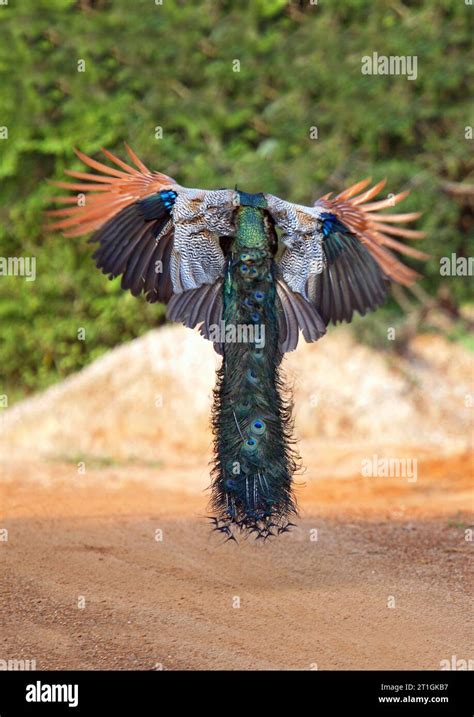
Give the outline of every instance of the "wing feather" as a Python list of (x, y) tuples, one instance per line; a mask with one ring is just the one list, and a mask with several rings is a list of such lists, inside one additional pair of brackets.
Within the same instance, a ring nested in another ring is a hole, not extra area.
[[(425, 236), (424, 232), (399, 225), (418, 219), (420, 212), (394, 213), (380, 213), (384, 209), (395, 206), (408, 195), (405, 191), (374, 202), (387, 182), (383, 180), (370, 187), (371, 179), (367, 178), (356, 183), (332, 198), (332, 193), (324, 195), (311, 207), (290, 204), (270, 195), (266, 195), (270, 213), (275, 221), (284, 231), (282, 240), (286, 247), (279, 261), (282, 277), (292, 290), (307, 298), (315, 305), (325, 322), (351, 321), (354, 311), (364, 314), (380, 305), (386, 298), (389, 280), (410, 286), (418, 277), (418, 273), (401, 262), (394, 252), (420, 260), (429, 258), (427, 254), (404, 243), (399, 239), (418, 240)], [(318, 261), (318, 253), (323, 255), (324, 261)]]
[[(61, 196), (54, 199), (62, 208), (47, 212), (50, 218), (49, 229), (62, 231), (68, 237), (94, 232), (90, 241), (99, 245), (93, 255), (98, 267), (111, 278), (122, 275), (122, 286), (136, 296), (144, 291), (147, 301), (168, 301), (173, 294), (215, 282), (223, 273), (224, 257), (219, 244), (219, 231), (231, 230), (229, 218), (233, 211), (231, 191), (209, 192), (181, 187), (174, 179), (160, 172), (151, 172), (129, 146), (125, 145), (130, 164), (103, 148), (102, 153), (112, 166), (92, 158), (76, 149), (76, 155), (90, 171), (65, 170), (67, 174), (79, 182), (52, 182), (57, 186), (82, 194), (76, 197)], [(196, 294), (196, 299), (202, 300), (204, 294)]]

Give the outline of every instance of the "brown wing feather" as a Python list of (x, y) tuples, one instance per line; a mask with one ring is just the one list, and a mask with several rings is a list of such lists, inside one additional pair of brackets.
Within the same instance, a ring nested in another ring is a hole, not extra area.
[(130, 166), (106, 150), (102, 150), (105, 156), (120, 169), (99, 162), (76, 150), (76, 154), (86, 166), (102, 174), (95, 174), (66, 170), (67, 175), (85, 182), (75, 183), (56, 181), (53, 185), (86, 195), (82, 206), (77, 196), (55, 197), (54, 202), (69, 205), (65, 208), (47, 212), (48, 216), (60, 218), (48, 225), (48, 229), (63, 231), (65, 236), (76, 236), (96, 230), (125, 207), (151, 194), (176, 185), (175, 179), (159, 172), (151, 172), (126, 144), (125, 146), (131, 160), (137, 168)]
[(418, 218), (419, 213), (415, 212), (403, 214), (377, 214), (381, 210), (396, 205), (408, 195), (406, 191), (383, 200), (370, 202), (385, 186), (386, 180), (382, 180), (369, 189), (365, 189), (371, 180), (369, 178), (355, 184), (331, 199), (329, 194), (320, 198), (314, 205), (323, 207), (337, 216), (343, 224), (348, 227), (369, 250), (386, 275), (392, 280), (405, 285), (410, 285), (419, 277), (418, 273), (403, 264), (389, 249), (393, 249), (402, 254), (419, 259), (428, 259), (428, 255), (401, 242), (393, 237), (399, 237), (410, 240), (423, 238), (426, 233), (391, 225), (408, 222)]

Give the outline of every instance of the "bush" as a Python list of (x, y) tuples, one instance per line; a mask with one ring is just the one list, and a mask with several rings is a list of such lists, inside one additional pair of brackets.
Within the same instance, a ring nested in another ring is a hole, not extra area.
[[(249, 191), (267, 191), (295, 201), (308, 202), (330, 189), (338, 189), (366, 175), (388, 178), (388, 190), (413, 189), (403, 209), (424, 211), (420, 226), (430, 233), (423, 247), (434, 256), (424, 269), (424, 288), (431, 293), (439, 288), (439, 257), (452, 252), (467, 255), (467, 235), (472, 218), (467, 207), (440, 190), (440, 181), (463, 182), (469, 174), (468, 105), (467, 51), (470, 46), (469, 7), (458, 1), (407, 0), (390, 4), (359, 0), (315, 5), (268, 0), (238, 2), (208, 0), (201, 2), (130, 3), (126, 0), (27, 0), (1, 7), (0, 86), (1, 125), (8, 128), (8, 139), (0, 140), (2, 188), (0, 234), (1, 256), (21, 255), (37, 257), (37, 279), (0, 278), (2, 392), (37, 389), (76, 370), (110, 347), (136, 336), (164, 320), (164, 308), (131, 298), (94, 269), (86, 241), (45, 234), (42, 213), (54, 192), (44, 180), (61, 177), (66, 166), (79, 168), (72, 146), (94, 155), (102, 145), (120, 153), (125, 139), (150, 166), (175, 176), (183, 185), (209, 187), (238, 186)], [(387, 55), (417, 55), (418, 79), (361, 75), (361, 58), (375, 51)], [(468, 279), (449, 280), (454, 299), (461, 303), (468, 295)], [(77, 329), (86, 328), (86, 341), (77, 341)], [(317, 127), (318, 140), (310, 139), (310, 128)], [(85, 72), (78, 72), (79, 61), (85, 60)]]

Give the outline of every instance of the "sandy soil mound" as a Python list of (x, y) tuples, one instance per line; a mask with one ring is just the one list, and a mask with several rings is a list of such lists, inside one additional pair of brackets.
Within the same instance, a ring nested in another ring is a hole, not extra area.
[[(75, 460), (96, 458), (185, 464), (209, 460), (211, 444), (209, 419), (215, 370), (219, 360), (209, 343), (185, 328), (173, 326), (154, 331), (109, 353), (82, 371), (40, 395), (24, 401), (4, 412), (1, 446), (9, 456), (33, 457), (37, 454)], [(294, 387), (296, 432), (302, 443), (303, 459), (306, 442), (369, 444), (383, 440), (384, 444), (408, 444), (449, 451), (465, 449), (469, 444), (472, 409), (468, 398), (472, 395), (472, 356), (460, 347), (434, 336), (420, 336), (410, 346), (410, 359), (397, 359), (357, 344), (349, 331), (337, 330), (316, 345), (302, 344), (285, 359), (284, 366), (289, 381)]]

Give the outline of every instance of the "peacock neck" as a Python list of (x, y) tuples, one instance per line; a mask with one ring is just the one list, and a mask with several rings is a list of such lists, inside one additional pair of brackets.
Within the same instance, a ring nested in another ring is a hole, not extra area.
[(258, 208), (247, 206), (241, 206), (236, 213), (236, 232), (233, 247), (236, 252), (246, 248), (250, 248), (260, 250), (266, 250), (268, 247), (267, 235), (265, 229), (263, 212)]

